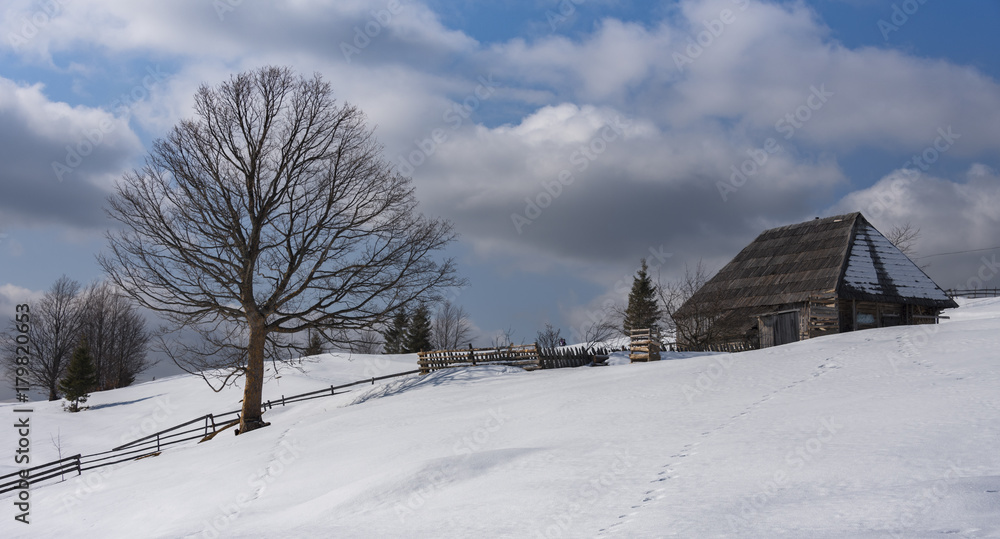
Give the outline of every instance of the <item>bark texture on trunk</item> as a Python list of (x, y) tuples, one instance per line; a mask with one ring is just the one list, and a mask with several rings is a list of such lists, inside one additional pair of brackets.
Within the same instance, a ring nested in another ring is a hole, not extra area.
[(240, 434), (270, 425), (263, 421), (261, 408), (262, 398), (262, 390), (264, 374), (264, 352), (266, 340), (266, 334), (264, 321), (260, 319), (250, 319), (250, 328), (248, 354), (245, 381), (245, 387), (239, 428), (236, 434)]

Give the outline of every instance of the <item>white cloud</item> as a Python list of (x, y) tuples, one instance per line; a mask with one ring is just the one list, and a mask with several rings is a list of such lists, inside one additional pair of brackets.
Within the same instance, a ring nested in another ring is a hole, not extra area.
[[(920, 236), (915, 245), (918, 257), (963, 251), (970, 251), (1000, 246), (1000, 175), (985, 165), (973, 164), (960, 182), (917, 173), (912, 170), (895, 170), (870, 187), (849, 194), (831, 208), (830, 213), (861, 211), (883, 233), (908, 222), (920, 228)], [(991, 252), (973, 252), (941, 257), (918, 258), (917, 263), (929, 265), (925, 270), (944, 287), (960, 287), (976, 274), (984, 256), (996, 256), (1000, 249)]]

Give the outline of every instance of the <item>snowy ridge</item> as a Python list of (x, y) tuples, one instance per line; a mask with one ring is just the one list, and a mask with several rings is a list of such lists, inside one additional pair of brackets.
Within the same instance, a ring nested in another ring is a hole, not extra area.
[[(942, 325), (869, 329), (740, 354), (681, 355), (656, 363), (530, 372), (482, 367), (407, 379), (266, 412), (270, 427), (236, 437), (224, 433), (207, 443), (177, 448), (149, 458), (31, 490), (31, 525), (14, 522), (10, 498), (2, 498), (1, 537), (665, 537), (986, 537), (1000, 535), (1000, 391), (1000, 330), (1000, 300), (968, 300)], [(56, 403), (33, 403), (32, 459), (53, 460), (58, 452), (48, 437), (60, 432), (63, 454), (98, 450), (146, 428), (163, 428), (213, 409), (230, 409), (240, 397), (237, 388), (214, 394), (193, 376), (180, 376), (93, 395), (94, 408), (79, 414), (62, 413)], [(329, 356), (298, 373), (287, 373), (265, 386), (265, 398), (412, 368), (416, 356)], [(12, 458), (5, 458), (1, 472), (11, 471)]]

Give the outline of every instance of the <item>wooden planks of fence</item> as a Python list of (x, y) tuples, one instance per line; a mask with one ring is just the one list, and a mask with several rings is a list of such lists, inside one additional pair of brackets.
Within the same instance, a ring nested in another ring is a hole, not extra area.
[(519, 366), (529, 370), (540, 368), (540, 355), (536, 344), (526, 345), (514, 345), (498, 348), (475, 348), (452, 350), (438, 350), (426, 352), (418, 352), (418, 362), (421, 374), (427, 374), (435, 370), (482, 365), (500, 365)]
[(759, 348), (746, 341), (733, 341), (730, 342), (695, 345), (683, 345), (676, 343), (668, 343), (664, 345), (668, 350), (678, 352), (703, 352), (707, 351), (716, 352), (724, 352), (733, 353), (754, 350)]
[(17, 490), (27, 490), (29, 486), (56, 477), (61, 477), (68, 473), (81, 474), (81, 455), (77, 454), (66, 458), (0, 476), (0, 494)]
[(654, 328), (652, 329), (632, 329), (630, 332), (630, 362), (636, 362), (660, 361), (660, 338), (659, 331)]

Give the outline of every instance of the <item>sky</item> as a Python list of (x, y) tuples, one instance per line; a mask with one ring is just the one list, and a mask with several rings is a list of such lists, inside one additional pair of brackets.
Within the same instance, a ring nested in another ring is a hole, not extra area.
[(262, 3), (196, 0), (149, 3), (120, 0), (7, 0), (0, 10), (0, 313), (13, 313), (13, 304), (36, 299), (62, 274), (86, 283), (103, 277), (94, 257), (106, 247), (104, 202), (123, 173), (142, 164), (154, 141), (192, 113), (193, 94), (201, 84), (216, 85), (233, 74), (266, 65), (288, 65), (303, 75), (322, 74), (340, 100), (362, 108), (382, 145), (385, 158), (412, 179), (422, 213), (451, 220), (461, 237), (446, 250), (470, 284), (451, 297), (469, 312), (481, 345), (508, 327), (515, 342), (530, 342), (547, 321), (573, 341), (614, 302), (623, 302), (641, 258), (666, 282), (700, 261), (716, 271), (764, 229), (859, 210), (882, 232), (909, 221), (922, 232), (915, 246), (918, 263), (943, 287), (1000, 286), (1000, 90), (999, 3), (992, 0), (835, 0), (529, 1), (291, 0)]

